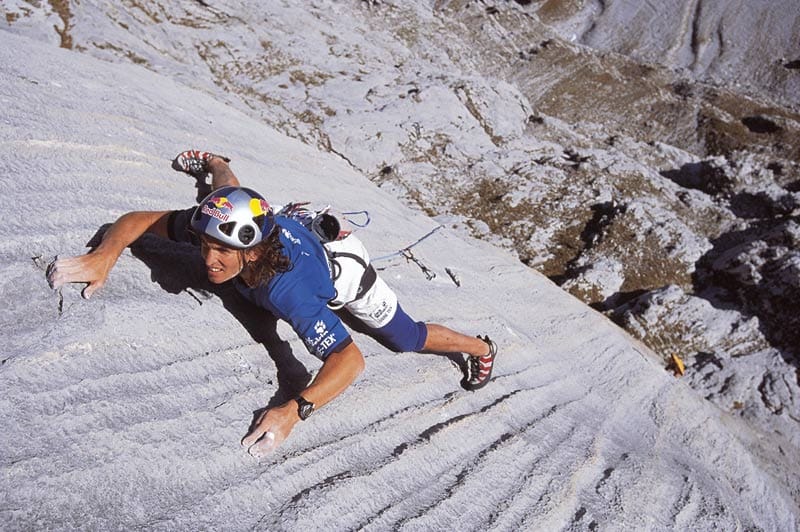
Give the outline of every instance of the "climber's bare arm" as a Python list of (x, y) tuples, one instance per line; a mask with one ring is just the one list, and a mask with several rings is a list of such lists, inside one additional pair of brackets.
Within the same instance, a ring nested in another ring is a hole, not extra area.
[(87, 299), (105, 284), (110, 272), (124, 249), (134, 242), (146, 232), (166, 237), (168, 233), (167, 225), (170, 211), (138, 211), (128, 213), (119, 218), (104, 234), (99, 246), (85, 255), (61, 258), (53, 262), (48, 269), (47, 278), (52, 288), (58, 288), (68, 283), (89, 283), (82, 293), (83, 297)]

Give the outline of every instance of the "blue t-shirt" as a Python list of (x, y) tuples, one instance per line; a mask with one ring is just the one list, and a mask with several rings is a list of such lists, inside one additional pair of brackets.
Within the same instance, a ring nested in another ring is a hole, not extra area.
[[(289, 323), (305, 344), (309, 351), (323, 360), (332, 353), (342, 349), (352, 341), (348, 332), (336, 314), (327, 307), (327, 303), (334, 298), (336, 294), (330, 274), (324, 249), (317, 238), (301, 224), (289, 218), (277, 216), (275, 222), (284, 254), (290, 259), (291, 265), (288, 271), (276, 274), (265, 286), (250, 288), (237, 277), (234, 282), (235, 287), (248, 300)], [(173, 240), (187, 241), (189, 237), (183, 237), (194, 209), (176, 211), (170, 219), (170, 236)]]

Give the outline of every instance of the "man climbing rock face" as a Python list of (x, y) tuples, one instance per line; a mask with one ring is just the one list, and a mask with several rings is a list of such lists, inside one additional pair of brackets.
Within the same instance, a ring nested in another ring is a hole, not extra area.
[(242, 187), (224, 157), (193, 149), (180, 153), (172, 162), (173, 169), (204, 179), (207, 173), (212, 174), (211, 192), (198, 205), (184, 210), (152, 212), (138, 211), (123, 215), (106, 231), (99, 246), (87, 255), (58, 259), (48, 268), (47, 279), (54, 289), (69, 283), (88, 283), (82, 294), (87, 299), (104, 284), (123, 250), (146, 232), (179, 242), (189, 242), (199, 246), (209, 281), (218, 284), (230, 281), (246, 299), (289, 323), (311, 353), (324, 361), (316, 377), (294, 398), (261, 414), (241, 443), (256, 457), (265, 455), (284, 442), (298, 421), (304, 420), (344, 391), (364, 369), (363, 355), (334, 310), (342, 307), (367, 327), (370, 335), (395, 352), (466, 353), (469, 362), (463, 385), (468, 390), (478, 390), (489, 382), (498, 348), (488, 336), (472, 337), (437, 324), (415, 321), (403, 310), (394, 292), (377, 274), (361, 241), (350, 233), (329, 230), (336, 224), (327, 219), (328, 231), (314, 231), (319, 218), (293, 204), (276, 213), (264, 197), (249, 188)]

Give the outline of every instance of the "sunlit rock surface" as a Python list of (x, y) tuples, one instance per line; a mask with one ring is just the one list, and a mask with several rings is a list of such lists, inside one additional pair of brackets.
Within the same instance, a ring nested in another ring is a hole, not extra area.
[[(368, 177), (375, 186), (461, 235), (477, 236), (514, 254), (517, 258), (617, 322), (656, 351), (665, 370), (674, 354), (687, 364), (682, 383), (765, 438), (775, 438), (789, 456), (800, 442), (798, 357), (800, 162), (797, 65), (785, 40), (796, 43), (797, 13), (780, 3), (691, 2), (679, 10), (670, 2), (658, 4), (650, 17), (645, 3), (607, 1), (602, 11), (585, 2), (320, 2), (301, 5), (291, 2), (211, 4), (131, 3), (120, 5), (6, 3), (4, 30), (111, 62), (143, 68), (229, 106), (231, 116), (247, 116), (339, 159), (345, 168)], [(211, 150), (227, 145), (233, 125), (220, 129), (201, 97), (183, 100), (181, 108), (195, 119), (173, 124), (167, 155), (199, 139)], [(267, 141), (252, 147), (244, 171), (259, 179), (265, 163), (278, 158)], [(131, 108), (163, 114), (163, 108), (128, 99)], [(638, 44), (612, 35), (643, 35)], [(342, 201), (333, 183), (327, 195)], [(115, 208), (121, 212), (135, 205), (128, 201)], [(736, 7), (742, 20), (730, 17)], [(574, 517), (591, 518), (576, 509)]]

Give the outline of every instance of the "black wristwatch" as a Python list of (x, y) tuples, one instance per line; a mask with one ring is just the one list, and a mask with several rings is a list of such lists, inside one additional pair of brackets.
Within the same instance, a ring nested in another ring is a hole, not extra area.
[(309, 402), (304, 398), (302, 396), (298, 395), (295, 399), (298, 404), (298, 414), (301, 420), (305, 420), (313, 414), (315, 407), (314, 403)]

